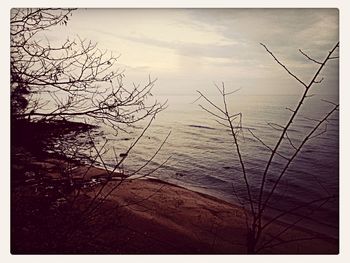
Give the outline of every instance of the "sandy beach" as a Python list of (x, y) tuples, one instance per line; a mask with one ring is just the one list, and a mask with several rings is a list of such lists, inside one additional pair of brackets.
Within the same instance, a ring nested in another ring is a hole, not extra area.
[(346, 236), (340, 225), (340, 178), (340, 145), (339, 62), (340, 54), (339, 29), (340, 13), (337, 4), (323, 8), (315, 7), (301, 8), (198, 8), (85, 8), (15, 7), (7, 12), (9, 27), (9, 103), (5, 103), (10, 123), (10, 134), (6, 133), (5, 149), (10, 143), (10, 253), (17, 255), (30, 254), (228, 254), (339, 254), (340, 235)]
[[(35, 242), (35, 223), (23, 222), (18, 218), (23, 216), (24, 199), (29, 199), (23, 192), (31, 196), (30, 190), (26, 191), (13, 187), (12, 206), (18, 208), (12, 211), (13, 236), (12, 241), (12, 252), (29, 254), (36, 253), (77, 253), (156, 254), (246, 254), (246, 228), (244, 212), (240, 207), (207, 195), (188, 190), (156, 179), (114, 179), (105, 184), (90, 185), (81, 189), (76, 200), (71, 193), (65, 198), (54, 198), (48, 203), (51, 210), (53, 206), (64, 209), (74, 203), (74, 209), (83, 211), (88, 207), (92, 208), (92, 212), (69, 216), (64, 218), (72, 226), (69, 232), (69, 237), (62, 247), (48, 248), (39, 241)], [(293, 228), (269, 245), (278, 244), (259, 251), (259, 253), (276, 254), (293, 254), (298, 253), (305, 254), (338, 254), (338, 241), (330, 238), (311, 238), (316, 234), (300, 228)], [(78, 165), (57, 159), (36, 160), (32, 158), (31, 165), (41, 169), (41, 174), (57, 181), (65, 165), (74, 166), (72, 176), (77, 180), (83, 180), (93, 182), (99, 178), (106, 177), (106, 171), (100, 168)], [(38, 216), (47, 224), (48, 232), (52, 229), (53, 233), (61, 232), (58, 228), (62, 222), (58, 219), (63, 213), (42, 213)], [(275, 223), (268, 228), (263, 239), (267, 240), (283, 229), (285, 225), (281, 223)], [(59, 220), (51, 226), (47, 222), (51, 220)], [(288, 242), (294, 239), (303, 239), (297, 242)]]

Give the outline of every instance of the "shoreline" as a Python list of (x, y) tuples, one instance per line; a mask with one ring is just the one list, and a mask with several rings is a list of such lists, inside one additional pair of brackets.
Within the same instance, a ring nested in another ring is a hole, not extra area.
[[(233, 201), (225, 200), (224, 198), (222, 199), (213, 195), (204, 192), (198, 191), (194, 187), (191, 189), (184, 186), (178, 185), (174, 183), (164, 181), (160, 179), (153, 177), (148, 177), (150, 178), (146, 178), (146, 179), (158, 181), (161, 183), (169, 184), (174, 186), (183, 188), (189, 191), (191, 191), (210, 199), (213, 199), (214, 201), (228, 203), (226, 204), (230, 205), (240, 208), (238, 209), (242, 209), (240, 205)], [(302, 231), (307, 232), (311, 234), (315, 233), (319, 236), (323, 236), (325, 239), (329, 239), (338, 240), (338, 238), (329, 233), (325, 233), (328, 231), (319, 232), (321, 231), (314, 230), (311, 228), (306, 227), (306, 226), (297, 225), (292, 228)], [(286, 220), (277, 220), (278, 224), (283, 225), (288, 225), (288, 224), (291, 220), (291, 219), (287, 217), (296, 217), (299, 215), (295, 214), (293, 214), (285, 216)], [(283, 212), (283, 210), (278, 208), (268, 207), (269, 208), (275, 211), (273, 212), (277, 215), (278, 213)], [(325, 226), (329, 228), (333, 228), (333, 226), (325, 225), (321, 222), (316, 221), (317, 226)], [(264, 217), (265, 221), (267, 221), (271, 219), (276, 215), (266, 215)], [(309, 221), (312, 219), (308, 218), (305, 218), (305, 221)]]
[[(119, 186), (120, 180), (110, 180), (95, 200), (104, 199), (100, 210), (88, 224), (86, 229), (96, 233), (95, 228), (106, 224), (108, 231), (103, 231), (100, 238), (89, 242), (94, 244), (84, 245), (77, 251), (72, 250), (76, 253), (160, 254), (246, 254), (246, 229), (244, 213), (241, 207), (207, 194), (198, 192), (170, 183), (153, 178), (132, 179), (124, 178)], [(320, 235), (312, 231), (299, 227), (294, 227), (283, 237), (275, 240), (284, 244), (271, 248), (260, 251), (266, 254), (338, 254), (338, 240)], [(59, 175), (54, 166), (62, 168), (63, 164), (70, 165), (69, 161), (60, 159), (56, 157), (42, 160), (30, 160), (31, 164), (40, 166), (44, 173), (55, 181), (59, 180)], [(103, 177), (107, 172), (101, 168), (75, 164), (73, 178), (78, 179), (84, 175), (84, 181)], [(101, 188), (101, 184), (96, 184), (83, 189), (76, 204), (81, 207), (86, 207), (89, 202), (94, 199)], [(273, 236), (279, 233), (287, 224), (280, 222), (275, 222), (266, 230), (266, 237)], [(31, 249), (22, 248), (16, 249), (20, 254), (22, 250), (26, 252), (32, 250), (35, 254), (35, 249), (28, 245)], [(298, 242), (288, 243), (288, 239), (305, 239)], [(79, 238), (72, 243), (72, 247), (83, 241)], [(114, 186), (116, 190), (105, 197)], [(312, 239), (308, 238), (317, 234), (318, 239)], [(116, 227), (116, 217), (119, 220)], [(84, 236), (85, 232), (79, 234)], [(106, 216), (105, 211), (109, 211)]]
[[(215, 202), (226, 204), (227, 206), (231, 206), (237, 209), (243, 210), (242, 209), (239, 204), (236, 204), (219, 198), (213, 195), (212, 195), (187, 188), (180, 185), (178, 185), (168, 182), (162, 180), (157, 178), (142, 178), (139, 180), (147, 180), (162, 184), (167, 184), (173, 187), (177, 187), (197, 194), (203, 197), (204, 198), (209, 199)], [(318, 232), (303, 226), (296, 225), (292, 227), (295, 230), (305, 232), (311, 234), (315, 234), (325, 239), (332, 240), (335, 242), (337, 241), (337, 238), (331, 236), (320, 232)], [(282, 220), (277, 220), (275, 224), (281, 225), (284, 226), (288, 226), (288, 222), (280, 221)], [(264, 220), (267, 221), (273, 218), (273, 216), (269, 216), (269, 215), (264, 217)], [(279, 212), (283, 210), (275, 210)]]
[[(128, 180), (146, 180), (153, 181), (158, 183), (167, 184), (174, 187), (178, 187), (201, 195), (205, 198), (211, 199), (217, 202), (225, 203), (230, 206), (237, 207), (238, 209), (242, 209), (240, 205), (233, 201), (226, 200), (204, 192), (199, 191), (194, 187), (191, 189), (184, 186), (180, 185), (157, 178), (152, 176), (140, 178), (132, 178), (124, 177)], [(335, 241), (339, 239), (339, 235), (336, 237), (326, 233), (327, 231), (321, 232), (308, 227), (299, 225), (295, 225), (293, 228), (300, 231), (305, 232), (312, 234), (316, 234), (326, 239), (334, 240)], [(287, 226), (292, 220), (289, 218), (292, 217), (299, 216), (295, 214), (286, 215), (284, 220), (278, 219), (276, 224)], [(101, 171), (101, 173), (105, 173), (105, 169), (101, 166), (93, 166), (93, 169), (97, 169)], [(269, 207), (277, 215), (278, 213), (283, 212), (283, 210), (276, 208)], [(267, 221), (271, 219), (276, 215), (270, 215), (264, 215), (264, 220)], [(116, 174), (115, 178), (119, 178), (121, 173), (115, 172), (113, 173)], [(321, 222), (316, 222), (319, 226), (324, 224)], [(305, 218), (305, 221), (311, 220), (312, 219)], [(109, 172), (112, 172), (112, 169), (108, 169)], [(326, 225), (327, 228), (331, 226)]]

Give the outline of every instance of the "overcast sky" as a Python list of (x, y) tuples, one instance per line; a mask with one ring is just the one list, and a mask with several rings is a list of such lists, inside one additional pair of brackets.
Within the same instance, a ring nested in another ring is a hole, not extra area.
[[(46, 34), (51, 42), (64, 41), (68, 35), (90, 39), (98, 42), (100, 48), (110, 50), (119, 57), (118, 66), (125, 70), (126, 82), (146, 82), (149, 74), (158, 80), (154, 92), (158, 94), (195, 94), (195, 90), (215, 91), (214, 83), (224, 82), (229, 89), (242, 88), (241, 93), (246, 94), (299, 94), (301, 87), (276, 64), (259, 43), (264, 43), (286, 65), (307, 83), (318, 65), (306, 60), (298, 50), (300, 48), (315, 59), (322, 60), (338, 40), (338, 9), (333, 9), (81, 9), (74, 12), (66, 28), (61, 26)], [(315, 89), (315, 93), (328, 94), (338, 92), (338, 63), (333, 59), (324, 73), (325, 81)]]

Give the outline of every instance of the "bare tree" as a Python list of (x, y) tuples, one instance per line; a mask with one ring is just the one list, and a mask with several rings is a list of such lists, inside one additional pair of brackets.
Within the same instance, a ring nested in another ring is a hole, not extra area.
[(145, 86), (135, 85), (131, 88), (125, 88), (123, 84), (124, 73), (115, 68), (116, 57), (106, 51), (100, 50), (96, 43), (79, 38), (72, 40), (68, 38), (60, 46), (52, 46), (49, 41), (44, 41), (43, 31), (52, 27), (67, 25), (68, 20), (72, 13), (73, 9), (11, 9), (11, 95), (12, 115), (13, 119), (31, 118), (37, 120), (73, 119), (90, 122), (101, 122), (119, 130), (134, 124), (143, 119), (156, 114), (164, 108), (165, 104), (154, 101), (150, 103), (147, 99), (155, 81), (150, 78)]
[[(115, 64), (117, 60), (110, 52), (99, 49), (97, 44), (85, 39), (65, 39), (62, 44), (53, 45), (45, 37), (45, 30), (59, 26), (66, 26), (74, 10), (68, 9), (34, 8), (36, 9), (12, 9), (10, 25), (11, 43), (10, 69), (11, 73), (11, 111), (12, 133), (16, 134), (14, 128), (19, 123), (26, 127), (34, 124), (40, 127), (44, 123), (50, 125), (56, 122), (59, 131), (55, 133), (54, 143), (48, 145), (49, 150), (70, 158), (57, 165), (60, 169), (59, 173), (66, 182), (64, 191), (60, 187), (57, 201), (62, 199), (70, 209), (66, 210), (56, 210), (71, 218), (73, 210), (79, 215), (62, 229), (61, 241), (68, 241), (77, 230), (81, 230), (102, 207), (107, 198), (130, 176), (135, 175), (136, 179), (148, 176), (161, 167), (169, 158), (148, 173), (142, 170), (153, 160), (164, 145), (170, 134), (170, 132), (151, 157), (134, 172), (128, 174), (123, 171), (123, 162), (129, 157), (132, 150), (142, 138), (152, 123), (158, 113), (166, 108), (166, 102), (160, 103), (150, 94), (156, 80), (149, 77), (145, 85), (135, 84), (131, 87), (125, 87), (123, 83), (124, 73), (117, 68)], [(96, 136), (90, 128), (101, 125), (106, 127), (117, 135), (122, 132), (140, 131), (133, 142), (126, 148), (113, 149), (113, 154), (107, 146), (108, 139), (103, 140), (100, 136)], [(94, 183), (97, 191), (83, 210), (77, 202), (85, 188)], [(101, 166), (105, 173), (104, 177), (92, 180), (85, 178), (95, 166)], [(78, 122), (88, 126), (83, 131), (85, 135), (84, 139), (77, 139), (73, 124)], [(69, 137), (63, 134), (63, 125), (71, 126), (73, 130)], [(114, 157), (114, 163), (106, 165), (106, 154)], [(84, 167), (83, 171), (78, 176), (76, 171), (82, 162)], [(36, 192), (40, 184), (34, 180), (33, 185)], [(12, 136), (12, 142), (19, 138)], [(27, 133), (28, 138), (34, 133)], [(78, 159), (79, 165), (73, 161)]]
[[(300, 113), (301, 109), (307, 98), (311, 97), (310, 92), (311, 88), (316, 84), (322, 82), (323, 78), (319, 79), (319, 75), (329, 61), (338, 58), (335, 54), (339, 46), (339, 41), (321, 62), (312, 58), (301, 50), (299, 50), (306, 58), (319, 66), (308, 84), (306, 83), (293, 73), (263, 44), (260, 44), (274, 60), (292, 77), (302, 86), (304, 90), (295, 108), (294, 109), (286, 108), (292, 113), (285, 125), (270, 123), (269, 125), (280, 132), (279, 136), (274, 147), (269, 146), (250, 129), (248, 129), (249, 133), (270, 152), (270, 156), (267, 162), (261, 178), (261, 183), (257, 190), (253, 190), (246, 168), (245, 162), (242, 156), (239, 138), (243, 130), (242, 121), (242, 113), (231, 114), (227, 105), (227, 96), (237, 91), (227, 92), (223, 83), (221, 88), (217, 87), (222, 97), (223, 106), (216, 104), (205, 95), (199, 91), (199, 99), (204, 99), (206, 106), (199, 106), (216, 118), (215, 119), (218, 123), (229, 129), (233, 141), (234, 149), (238, 156), (242, 174), (245, 184), (246, 200), (235, 191), (234, 192), (238, 201), (246, 212), (247, 232), (247, 241), (246, 245), (248, 253), (257, 253), (264, 249), (273, 247), (279, 245), (278, 238), (307, 217), (308, 215), (301, 216), (278, 233), (272, 237), (268, 238), (266, 237), (262, 238), (268, 226), (275, 221), (300, 209), (317, 204), (316, 210), (332, 199), (337, 198), (337, 196), (329, 194), (326, 196), (313, 200), (306, 200), (305, 204), (297, 206), (289, 210), (281, 212), (272, 218), (266, 221), (266, 209), (290, 166), (305, 145), (312, 139), (321, 135), (326, 132), (326, 125), (333, 113), (339, 110), (339, 104), (333, 102), (322, 100), (331, 105), (329, 112), (317, 119), (307, 118), (313, 126), (304, 136), (301, 140), (292, 140), (288, 134), (292, 124)], [(267, 188), (267, 180), (272, 173), (271, 168), (273, 161), (277, 155), (284, 160), (284, 167), (273, 181), (271, 187)], [(293, 149), (290, 154), (280, 152), (280, 146), (284, 143), (289, 144)], [(300, 239), (281, 242), (283, 243), (300, 241)], [(310, 214), (314, 212), (315, 208), (310, 210)], [(321, 130), (324, 125), (325, 129)]]
[[(142, 136), (152, 122), (156, 115), (166, 107), (166, 102), (162, 103), (151, 97), (151, 91), (156, 80), (149, 78), (145, 85), (135, 84), (130, 88), (124, 87), (123, 82), (124, 74), (115, 67), (116, 58), (108, 52), (100, 50), (96, 43), (78, 38), (73, 40), (68, 39), (54, 47), (45, 37), (45, 30), (58, 26), (66, 26), (74, 9), (42, 9), (11, 9), (11, 39), (11, 115), (13, 123), (20, 122), (46, 123), (59, 120), (79, 122), (91, 125), (101, 125), (106, 126), (117, 135), (119, 131), (127, 132), (145, 127)], [(118, 168), (139, 140), (139, 137), (122, 155), (118, 163)], [(73, 136), (73, 140), (69, 140), (69, 147), (77, 144), (78, 140)], [(60, 140), (67, 140), (67, 138), (60, 136)], [(102, 158), (98, 158), (101, 164), (104, 164)], [(73, 156), (78, 157), (77, 151)], [(82, 148), (78, 149), (82, 154)], [(79, 158), (83, 157), (80, 153)]]

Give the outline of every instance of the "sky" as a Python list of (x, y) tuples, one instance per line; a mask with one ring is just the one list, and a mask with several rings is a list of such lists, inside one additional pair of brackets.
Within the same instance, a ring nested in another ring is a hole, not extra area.
[[(197, 89), (208, 93), (216, 92), (215, 83), (219, 84), (224, 81), (227, 90), (241, 89), (241, 94), (300, 94), (302, 87), (283, 70), (262, 47), (259, 43), (264, 43), (290, 70), (307, 83), (319, 66), (307, 60), (299, 51), (299, 48), (315, 59), (322, 60), (339, 40), (338, 9), (80, 9), (73, 12), (67, 27), (61, 26), (52, 29), (46, 33), (48, 40), (53, 43), (64, 42), (68, 36), (86, 38), (98, 43), (99, 48), (111, 51), (115, 56), (119, 56), (117, 65), (126, 75), (125, 83), (129, 86), (132, 82), (139, 83), (146, 83), (149, 75), (153, 78), (158, 78), (153, 92), (160, 95), (181, 94), (195, 94)], [(314, 94), (338, 94), (338, 62), (333, 59), (323, 73), (325, 80), (315, 88)]]

